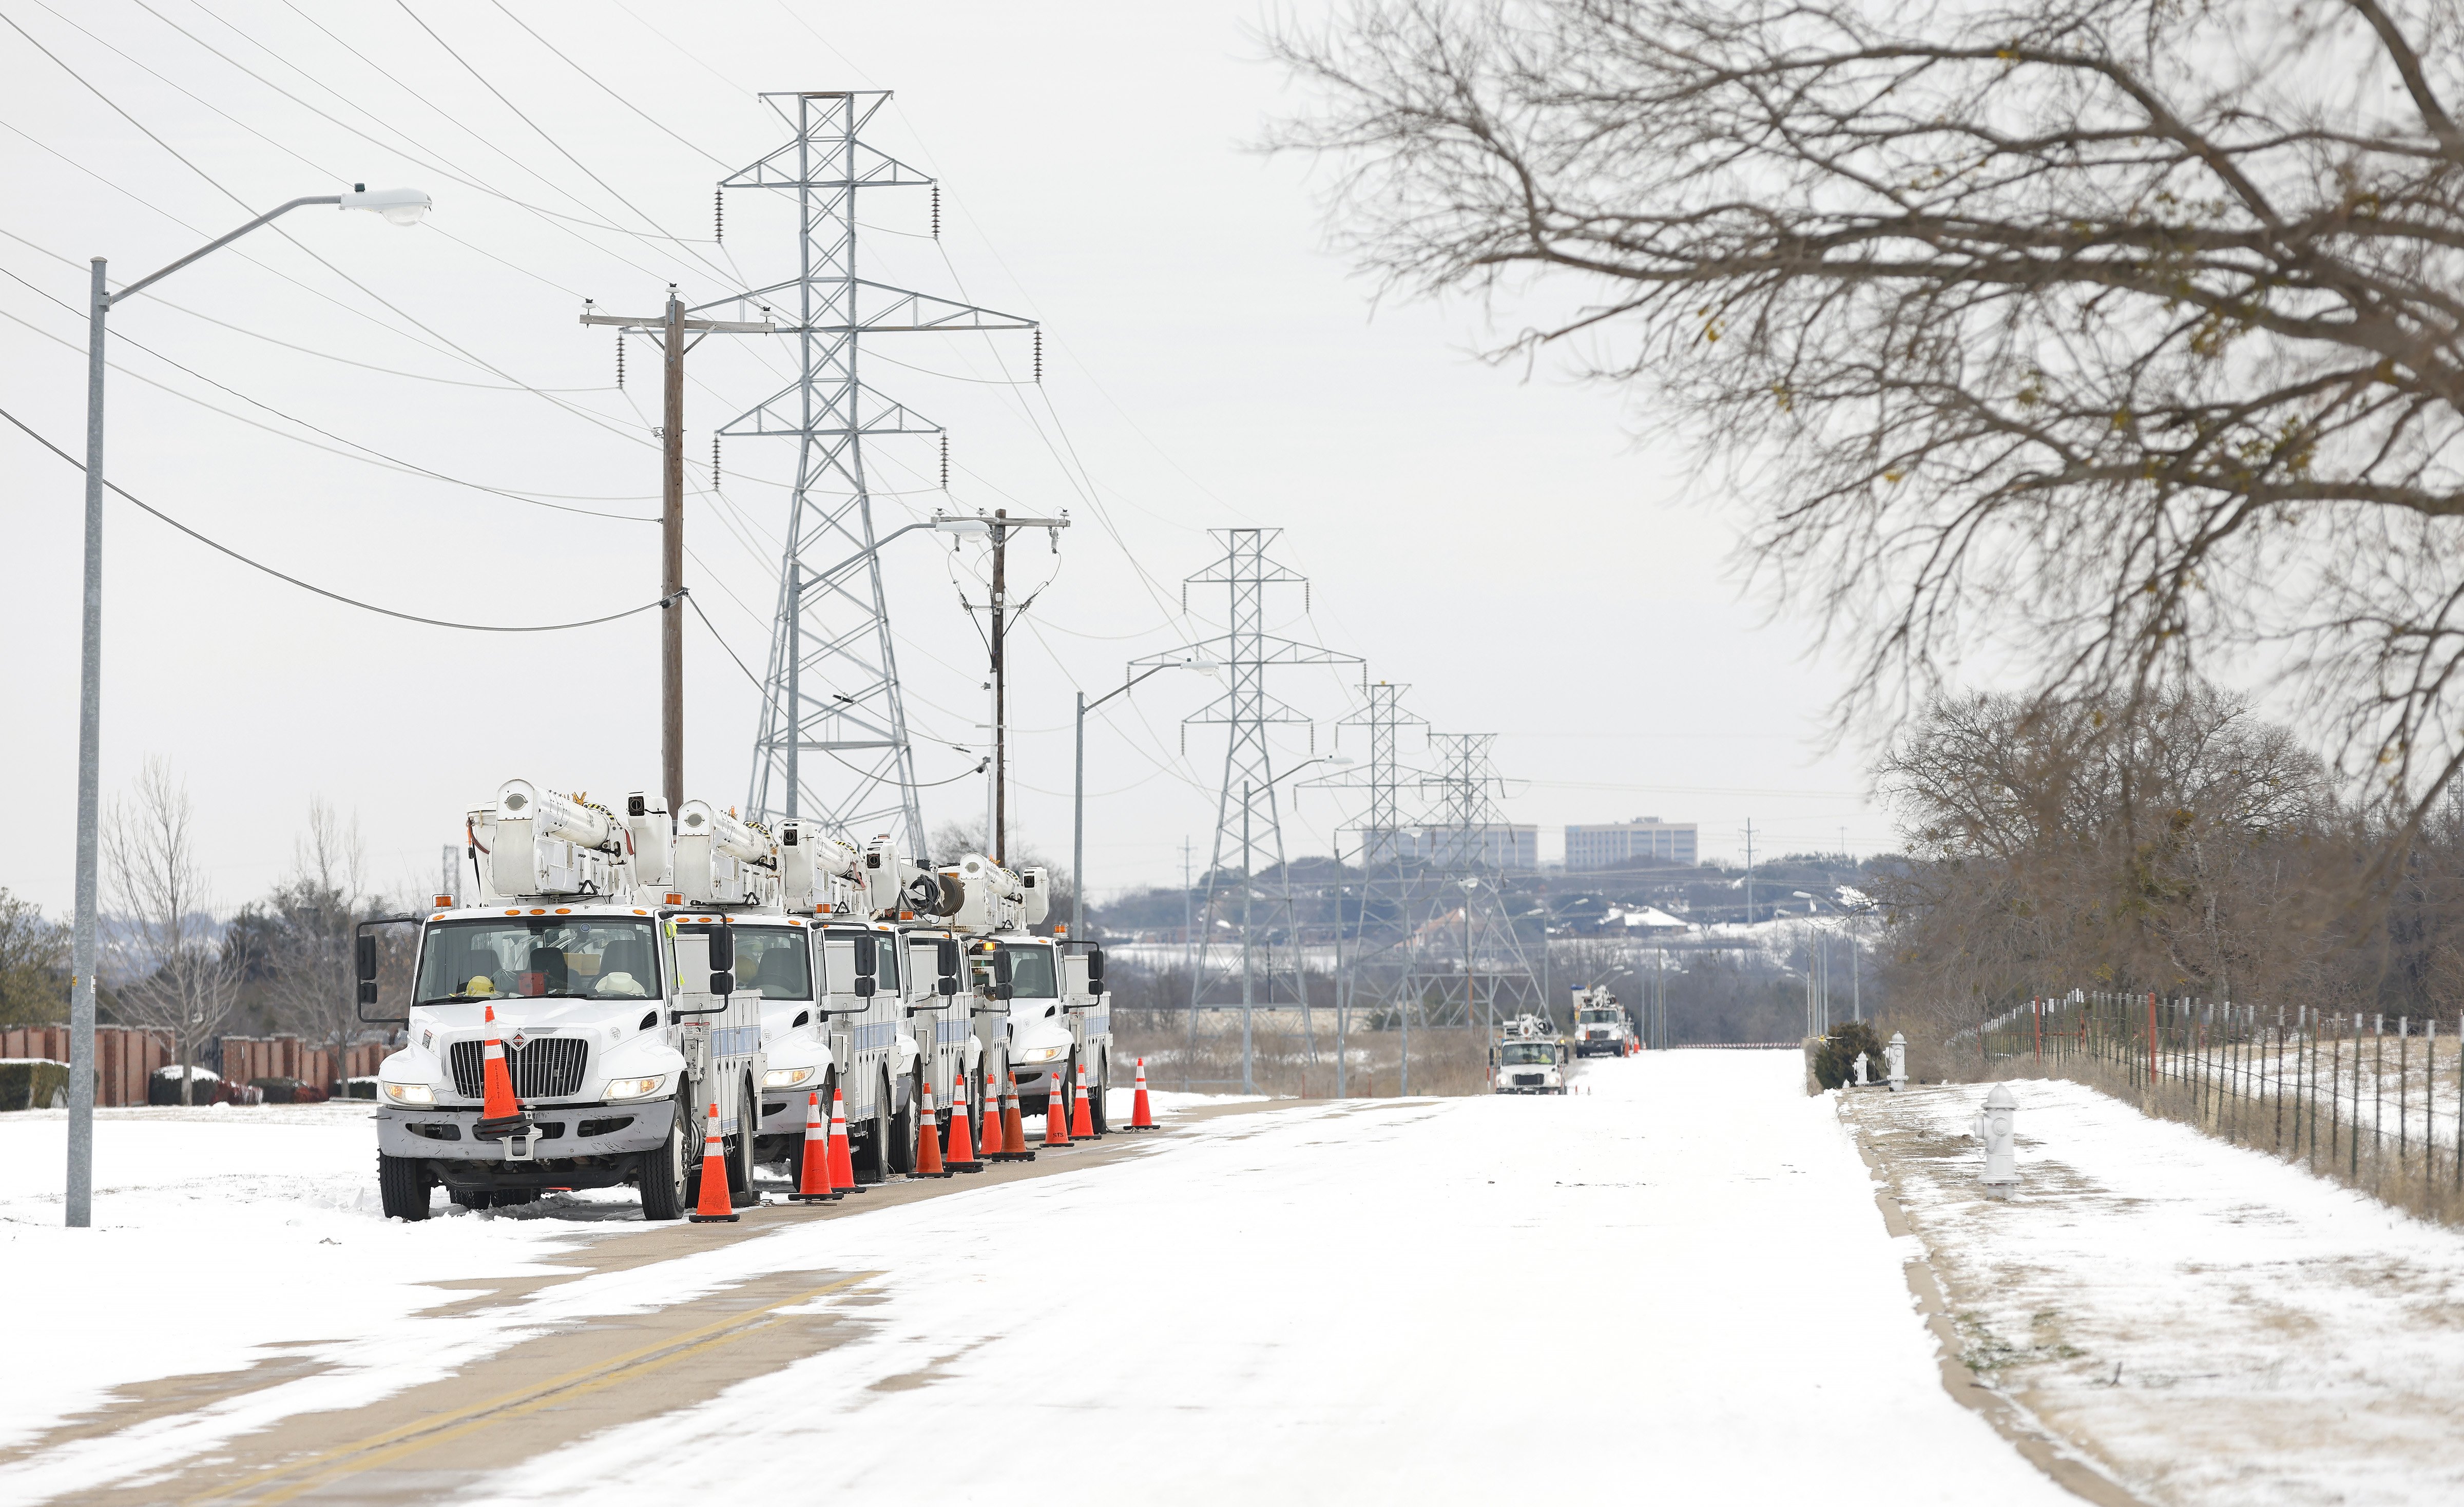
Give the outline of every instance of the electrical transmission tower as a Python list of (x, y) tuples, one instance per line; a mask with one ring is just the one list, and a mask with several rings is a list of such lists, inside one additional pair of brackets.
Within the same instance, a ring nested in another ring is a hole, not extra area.
[(1358, 839), (1359, 895), (1355, 906), (1337, 915), (1338, 925), (1354, 928), (1344, 952), (1339, 987), (1345, 1003), (1354, 1015), (1364, 1005), (1379, 1010), (1405, 1001), (1395, 988), (1400, 981), (1399, 960), (1411, 935), (1413, 917), (1413, 871), (1400, 814), (1400, 794), (1404, 779), (1400, 754), (1404, 729), (1426, 725), (1401, 708), (1405, 687), (1380, 682), (1363, 687), (1364, 705), (1340, 724), (1368, 730), (1368, 758), (1360, 769), (1312, 778), (1309, 785), (1364, 791), (1366, 797), (1358, 821), (1347, 824)]
[(1428, 738), (1432, 767), (1421, 783), (1435, 797), (1422, 829), (1431, 880), (1426, 898), (1427, 924), (1418, 929), (1403, 992), (1420, 1003), (1435, 1025), (1476, 1025), (1492, 1032), (1497, 1018), (1547, 1011), (1546, 989), (1534, 973), (1507, 908), (1504, 877), (1514, 840), (1496, 799), (1503, 787), (1489, 755), (1496, 734), (1431, 734)]
[[(863, 189), (931, 186), (935, 181), (858, 139), (891, 94), (867, 91), (764, 94), (762, 98), (794, 128), (791, 141), (720, 183), (724, 189), (767, 188), (795, 196), (798, 273), (746, 296), (794, 306), (794, 321), (779, 327), (799, 341), (798, 373), (784, 387), (719, 430), (722, 435), (791, 437), (799, 442), (777, 608), (747, 801), (748, 815), (760, 819), (803, 815), (853, 838), (902, 826), (911, 853), (926, 853), (913, 760), (877, 552), (879, 542), (863, 448), (868, 439), (941, 434), (942, 428), (861, 381), (858, 359), (866, 337), (891, 332), (1022, 330), (1035, 321), (859, 278), (857, 205)], [(810, 769), (801, 763), (805, 752), (825, 755)]]
[[(1188, 725), (1224, 725), (1229, 729), (1205, 903), (1197, 919), (1201, 934), (1191, 980), (1191, 1017), (1207, 1000), (1209, 985), (1233, 976), (1228, 963), (1216, 973), (1215, 907), (1228, 863), (1237, 868), (1241, 888), (1240, 1004), (1244, 1011), (1297, 1004), (1309, 1023), (1301, 942), (1286, 864), (1268, 727), (1314, 723), (1266, 691), (1268, 668), (1360, 664), (1359, 658), (1265, 632), (1265, 604), (1269, 587), (1308, 586), (1306, 578), (1270, 559), (1265, 552), (1281, 530), (1252, 529), (1213, 530), (1225, 548), (1215, 564), (1185, 579), (1186, 585), (1222, 585), (1227, 597), (1227, 630), (1221, 635), (1135, 662), (1134, 667), (1205, 655), (1220, 663), (1229, 681), (1224, 694), (1183, 721)], [(1270, 934), (1280, 925), (1289, 945), (1287, 966), (1279, 966), (1271, 944), (1265, 950), (1262, 981), (1257, 938), (1261, 921)], [(1272, 865), (1277, 880), (1265, 895), (1268, 915), (1256, 916), (1261, 861)]]

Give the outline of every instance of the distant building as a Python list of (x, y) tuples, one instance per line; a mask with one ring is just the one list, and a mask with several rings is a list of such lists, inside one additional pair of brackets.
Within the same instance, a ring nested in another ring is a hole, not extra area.
[(1565, 865), (1569, 872), (1595, 871), (1621, 866), (1641, 859), (1690, 866), (1698, 863), (1697, 825), (1691, 822), (1665, 822), (1655, 817), (1640, 817), (1625, 822), (1568, 826), (1564, 829)]
[[(1538, 827), (1528, 824), (1492, 823), (1470, 828), (1471, 860), (1481, 867), (1502, 870), (1533, 871), (1538, 867)], [(1466, 835), (1463, 828), (1448, 826), (1426, 826), (1401, 829), (1395, 834), (1401, 857), (1450, 866), (1459, 864)]]

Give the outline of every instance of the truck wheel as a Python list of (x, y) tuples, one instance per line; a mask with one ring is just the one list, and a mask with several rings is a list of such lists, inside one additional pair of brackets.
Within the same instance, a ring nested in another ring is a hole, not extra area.
[(1089, 1087), (1091, 1127), (1098, 1138), (1109, 1133), (1108, 1095), (1109, 1055), (1101, 1058)]
[(903, 1175), (913, 1175), (918, 1123), (919, 1097), (914, 1081), (911, 1079), (906, 1085), (908, 1090), (906, 1102), (891, 1119), (887, 1150), (888, 1170)]
[(385, 1217), (413, 1221), (425, 1220), (429, 1215), (430, 1178), (418, 1159), (381, 1154), (379, 1158), (381, 1201)]
[(660, 1147), (641, 1155), (638, 1177), (644, 1218), (650, 1221), (671, 1221), (681, 1218), (691, 1206), (688, 1172), (691, 1163), (685, 1144), (685, 1105), (681, 1099), (675, 1103), (670, 1130)]
[(869, 1144), (863, 1155), (856, 1159), (857, 1177), (860, 1184), (879, 1184), (886, 1181), (891, 1167), (891, 1157), (892, 1134), (889, 1080), (886, 1076), (878, 1081), (873, 1112), (869, 1122)]
[(753, 1091), (751, 1081), (748, 1077), (740, 1087), (739, 1129), (731, 1146), (726, 1147), (728, 1179), (731, 1194), (746, 1194), (752, 1190), (758, 1123), (754, 1117), (758, 1115), (760, 1105)]
[(494, 1207), (494, 1197), (492, 1191), (484, 1188), (473, 1190), (449, 1190), (449, 1198), (456, 1207), (475, 1212), (488, 1210)]

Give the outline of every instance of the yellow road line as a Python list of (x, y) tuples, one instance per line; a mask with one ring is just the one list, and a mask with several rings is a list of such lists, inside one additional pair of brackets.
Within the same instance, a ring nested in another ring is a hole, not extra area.
[(235, 1496), (259, 1484), (304, 1472), (319, 1472), (312, 1477), (251, 1499), (260, 1503), (280, 1503), (341, 1476), (374, 1467), (487, 1427), (502, 1419), (522, 1416), (555, 1402), (594, 1391), (743, 1337), (757, 1321), (770, 1314), (849, 1287), (882, 1274), (868, 1271), (689, 1332), (499, 1396), (265, 1471), (217, 1490), (188, 1498), (191, 1502), (213, 1502)]

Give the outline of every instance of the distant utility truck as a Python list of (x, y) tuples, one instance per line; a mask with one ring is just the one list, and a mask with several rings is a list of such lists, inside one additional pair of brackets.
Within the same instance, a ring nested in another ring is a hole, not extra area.
[(1573, 1051), (1577, 1059), (1595, 1055), (1623, 1056), (1633, 1037), (1632, 1022), (1613, 993), (1601, 986), (1573, 990), (1573, 1000), (1575, 1023)]
[(1566, 1094), (1565, 1067), (1568, 1048), (1546, 1018), (1526, 1014), (1500, 1025), (1498, 1041), (1492, 1046), (1490, 1059), (1493, 1092), (1500, 1094)]

